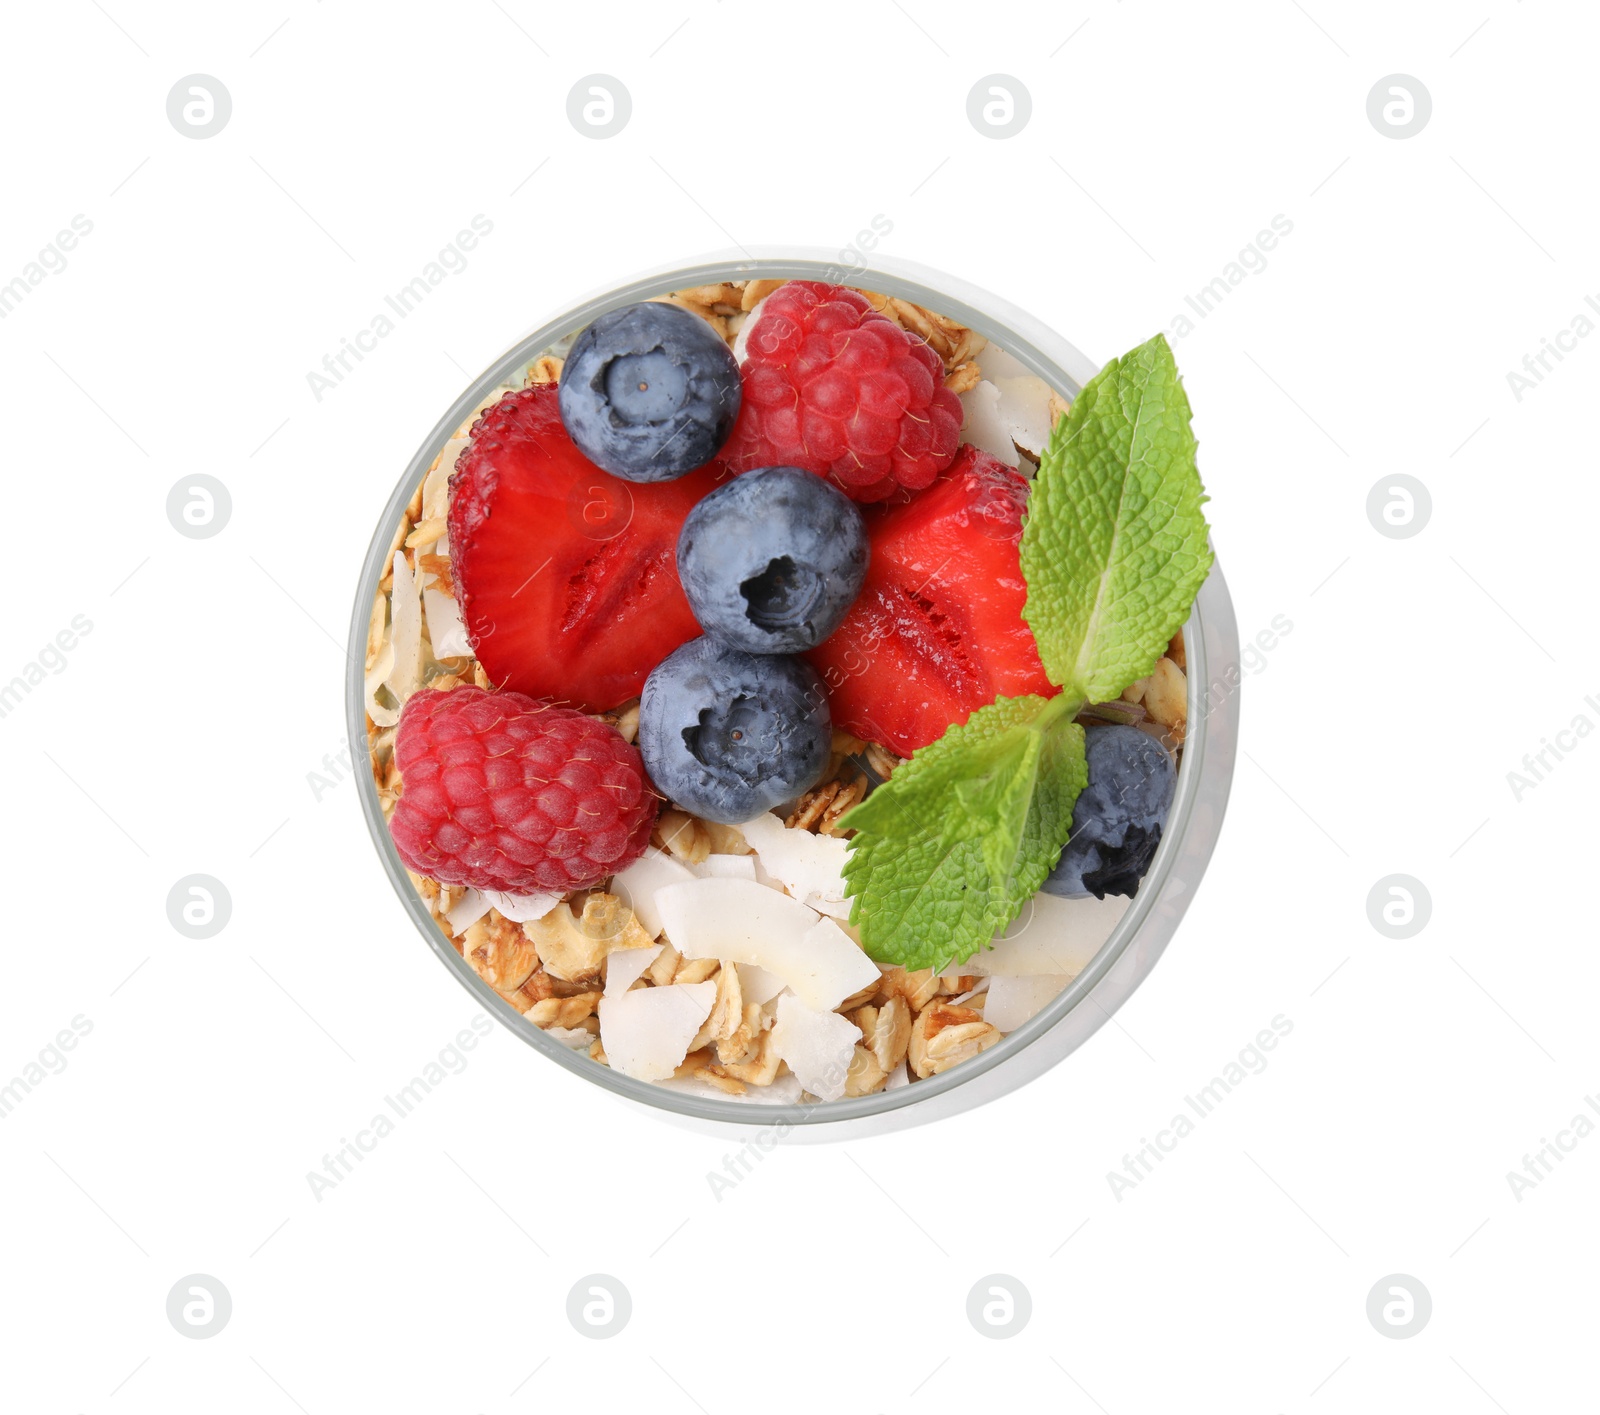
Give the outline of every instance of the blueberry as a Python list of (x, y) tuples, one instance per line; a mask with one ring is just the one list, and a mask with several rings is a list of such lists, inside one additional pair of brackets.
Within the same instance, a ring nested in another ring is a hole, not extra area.
[(577, 338), (566, 361), (559, 386), (559, 409), (565, 428), (582, 453), (597, 466), (625, 480), (643, 484), (673, 479), (710, 461), (731, 433), (741, 402), (741, 374), (731, 350), (703, 319), (675, 305), (643, 301), (606, 314), (593, 321)]
[(723, 484), (697, 503), (687, 517), (678, 540), (677, 559), (680, 580), (697, 619), (704, 631), (752, 654), (797, 653), (814, 647), (835, 631), (862, 587), (869, 560), (869, 542), (860, 511), (839, 489), (815, 474), (789, 465), (755, 469)]
[(831, 757), (831, 725), (826, 692), (817, 673), (804, 660), (774, 655), (751, 655), (710, 637), (700, 637), (675, 650), (648, 676), (641, 696), (638, 742), (647, 770), (658, 789), (683, 808), (707, 820), (737, 825), (800, 795), (818, 782)]
[(1055, 869), (1042, 886), (1046, 892), (1065, 897), (1134, 895), (1156, 849), (1173, 795), (1176, 771), (1173, 761), (1161, 743), (1133, 726), (1110, 725), (1087, 728), (1088, 783), (1074, 805), (1072, 834)]

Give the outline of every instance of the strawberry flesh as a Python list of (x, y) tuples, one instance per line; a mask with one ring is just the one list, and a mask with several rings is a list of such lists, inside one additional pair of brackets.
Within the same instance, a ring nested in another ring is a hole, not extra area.
[(1046, 677), (1032, 633), (1020, 614), (1027, 594), (1018, 552), (1029, 483), (989, 454), (967, 444), (935, 483), (905, 504), (866, 511), (872, 555), (864, 587), (838, 630), (807, 655), (825, 679), (834, 725), (905, 755), (938, 739), (952, 723), (964, 723), (973, 711), (1002, 695), (1053, 695), (1059, 691)]
[(690, 508), (718, 483), (715, 463), (668, 482), (630, 485), (596, 467), (577, 450), (561, 422), (554, 383), (511, 392), (481, 416), (451, 478), (448, 529), (452, 572), (469, 639), (493, 685), (595, 712), (610, 710), (638, 695), (648, 674), (668, 653), (700, 633), (679, 581), (675, 560), (678, 534)]

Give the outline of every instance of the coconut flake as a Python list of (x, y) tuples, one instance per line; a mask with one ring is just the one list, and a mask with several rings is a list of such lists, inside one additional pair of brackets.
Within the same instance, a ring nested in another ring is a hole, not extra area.
[(736, 967), (740, 983), (742, 1000), (747, 1005), (752, 1004), (761, 1005), (775, 997), (787, 986), (781, 978), (758, 965), (739, 962)]
[(455, 436), (448, 442), (424, 481), (421, 520), (444, 520), (448, 513), (448, 484), (461, 452), (465, 450), (470, 440), (467, 434), (462, 433)]
[(383, 682), (401, 706), (421, 685), (422, 661), (421, 635), (422, 621), (417, 579), (407, 564), (403, 551), (397, 551), (394, 558), (391, 600), (391, 625), (394, 666)]
[(964, 409), (964, 420), (961, 435), (964, 442), (974, 445), (1012, 467), (1018, 465), (1019, 457), (1010, 435), (1007, 422), (1001, 411), (1001, 391), (995, 384), (987, 380), (980, 380), (974, 387), (959, 396)]
[(681, 1064), (696, 1033), (709, 1014), (715, 999), (716, 983), (706, 982), (640, 989), (601, 999), (598, 1008), (603, 1049), (610, 1067), (638, 1080), (666, 1079)]
[(910, 1079), (906, 1061), (902, 1060), (889, 1074), (884, 1090), (895, 1090), (910, 1084)]
[(459, 605), (452, 596), (430, 586), (422, 590), (430, 644), (435, 658), (471, 656), (472, 650)]
[(386, 632), (378, 652), (364, 678), (365, 709), (372, 722), (380, 728), (392, 727), (397, 723), (399, 715), (398, 708), (390, 708), (377, 702), (376, 692), (393, 670), (395, 659), (392, 633)]
[(544, 1033), (570, 1049), (577, 1051), (587, 1050), (594, 1040), (594, 1035), (582, 1028), (568, 1028), (552, 1026), (542, 1029)]
[(747, 359), (747, 347), (750, 336), (761, 316), (770, 294), (757, 302), (745, 315), (738, 330), (732, 349), (736, 361), (742, 365)]
[(999, 394), (996, 412), (1007, 439), (1036, 461), (1040, 459), (1052, 429), (1050, 406), (1053, 391), (1047, 383), (1029, 370), (1013, 356), (992, 345), (982, 355), (982, 364), (987, 380), (993, 383)]
[(967, 974), (1018, 977), (1042, 975), (1077, 976), (1109, 937), (1131, 901), (1124, 897), (1066, 899), (1040, 891), (1006, 932), (995, 939), (993, 947), (974, 955), (960, 966)]
[(988, 994), (984, 1009), (984, 1020), (1003, 1033), (1012, 1031), (1024, 1024), (1040, 1011), (1073, 980), (1063, 975), (1019, 975), (988, 978)]
[(544, 892), (522, 895), (484, 889), (483, 895), (490, 905), (500, 912), (503, 917), (514, 922), (531, 922), (543, 919), (565, 896), (558, 892)]
[(755, 964), (782, 979), (807, 1006), (826, 1012), (880, 977), (879, 969), (833, 920), (821, 918), (804, 904), (777, 891), (746, 880), (693, 878), (657, 891), (655, 898), (668, 937), (683, 956)]
[(779, 996), (772, 1034), (773, 1044), (778, 1056), (788, 1065), (805, 1089), (823, 1100), (836, 1100), (843, 1096), (848, 1068), (861, 1033), (858, 1027), (832, 1011), (820, 1011), (807, 1007), (790, 991)]
[(962, 1007), (970, 1005), (973, 1000), (987, 993), (991, 985), (992, 980), (988, 977), (980, 977), (975, 987), (952, 998), (948, 1005), (952, 1007)]
[(610, 891), (630, 907), (639, 923), (653, 939), (660, 936), (663, 928), (662, 917), (655, 902), (657, 893), (668, 886), (692, 881), (697, 877), (693, 871), (654, 847), (647, 847), (644, 856), (613, 877)]
[(662, 951), (663, 945), (657, 944), (647, 947), (618, 950), (607, 955), (604, 997), (615, 997), (627, 992), (644, 973)]
[(753, 881), (757, 880), (755, 856), (749, 855), (709, 854), (703, 862), (689, 866), (697, 876), (704, 878), (735, 878)]
[(798, 900), (813, 895), (818, 901), (837, 902), (845, 900), (847, 888), (842, 872), (848, 855), (848, 843), (840, 838), (815, 834), (805, 829), (786, 827), (774, 814), (766, 813), (739, 826), (746, 840), (760, 856), (762, 866)]
[(849, 921), (853, 900), (848, 899), (836, 900), (822, 899), (815, 895), (806, 895), (802, 902), (820, 913), (839, 921)]
[(445, 916), (450, 925), (453, 937), (458, 937), (469, 927), (487, 914), (493, 903), (484, 893), (470, 888), (457, 903), (448, 910)]

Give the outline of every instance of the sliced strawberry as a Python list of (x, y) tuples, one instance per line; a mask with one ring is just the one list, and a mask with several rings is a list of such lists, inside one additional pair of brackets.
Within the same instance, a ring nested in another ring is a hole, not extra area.
[(1024, 478), (987, 453), (966, 444), (945, 474), (907, 504), (866, 512), (872, 556), (865, 585), (839, 629), (808, 655), (829, 688), (834, 725), (905, 755), (939, 738), (946, 728), (1001, 695), (1054, 695), (1059, 690), (1047, 680), (1032, 633), (1020, 614), (1027, 594), (1017, 554), (1028, 487)]
[(452, 572), (471, 644), (494, 686), (563, 702), (591, 712), (610, 710), (638, 694), (648, 673), (672, 650), (700, 633), (680, 585), (676, 567), (676, 539), (690, 508), (717, 483), (717, 470), (710, 465), (672, 481), (632, 485), (596, 468), (573, 445), (559, 417), (556, 384), (511, 392), (479, 418), (451, 479), (448, 530)]

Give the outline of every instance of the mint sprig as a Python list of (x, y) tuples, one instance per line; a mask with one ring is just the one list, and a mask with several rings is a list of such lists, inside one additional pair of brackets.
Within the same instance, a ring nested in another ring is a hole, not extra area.
[(1212, 562), (1188, 402), (1166, 337), (1161, 335), (1102, 368), (1052, 432), (1030, 499), (1020, 560), (1029, 591), (1024, 611), (1050, 680), (1086, 702), (1107, 701), (1150, 672), (1187, 614)]
[(916, 753), (840, 823), (855, 832), (845, 870), (852, 900), (851, 921), (874, 960), (918, 970), (963, 961), (990, 943), (1018, 914), (1054, 867), (1070, 833), (1073, 804), (1087, 781), (1084, 732), (1073, 720), (1086, 701), (1110, 700), (1152, 670), (1164, 647), (1183, 622), (1212, 562), (1188, 405), (1166, 337), (1159, 336), (1102, 368), (1052, 434), (1032, 488), (1019, 555), (1029, 590), (1024, 612), (1057, 697), (999, 698)]

